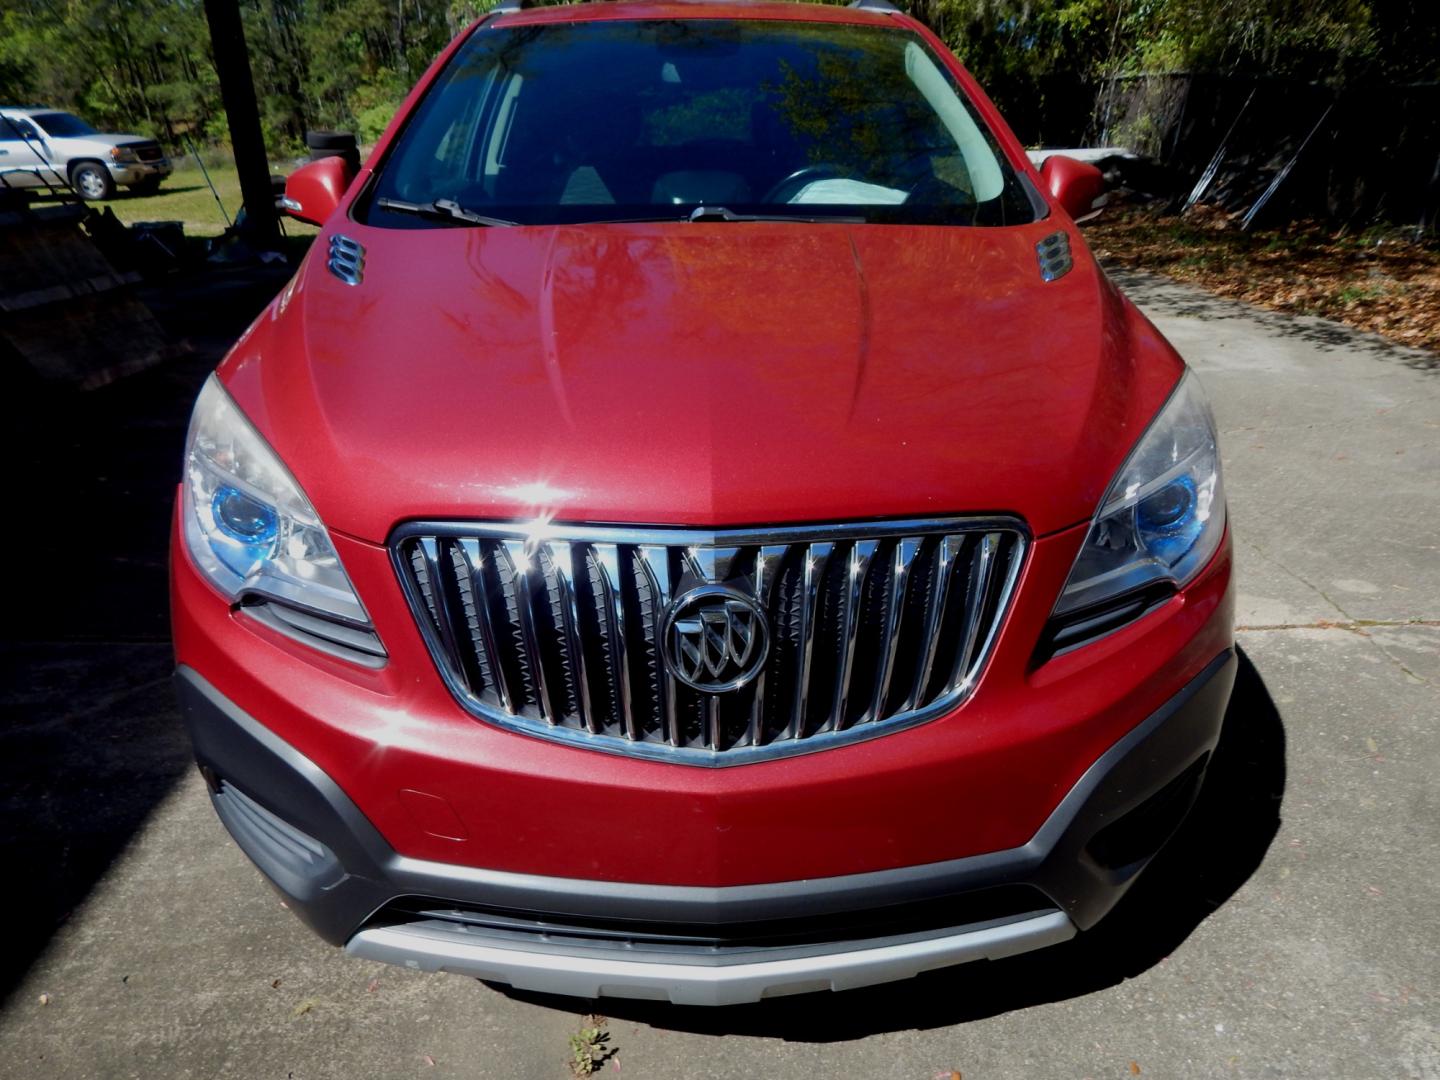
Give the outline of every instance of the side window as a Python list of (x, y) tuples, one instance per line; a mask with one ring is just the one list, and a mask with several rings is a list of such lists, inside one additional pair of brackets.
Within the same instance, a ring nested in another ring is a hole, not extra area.
[(5, 117), (0, 119), (0, 141), (16, 141), (27, 140), (38, 141), (39, 137), (35, 128), (27, 119), (20, 117)]

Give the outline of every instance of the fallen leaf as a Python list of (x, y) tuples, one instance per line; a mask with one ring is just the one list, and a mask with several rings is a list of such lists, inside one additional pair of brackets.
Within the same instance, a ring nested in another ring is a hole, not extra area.
[(280, 987), (282, 980), (277, 978), (272, 981), (271, 985), (272, 989), (277, 989)]
[(378, 978), (373, 978), (369, 983), (367, 987), (367, 992), (373, 993), (377, 991), (379, 987), (379, 982)]
[(316, 999), (310, 998), (302, 1001), (296, 1006), (292, 1012), (292, 1019), (297, 1018), (311, 1011), (317, 1003)]
[(42, 1006), (48, 1006), (52, 999), (50, 994), (45, 992), (41, 992), (38, 997), (39, 1004)]
[(1135, 1061), (1131, 1061), (1129, 1064), (1129, 1070), (1132, 1075), (1140, 1075), (1141, 1071), (1139, 1064)]
[(434, 1058), (427, 1054), (421, 1058), (428, 1067), (434, 1067), (436, 1063)]

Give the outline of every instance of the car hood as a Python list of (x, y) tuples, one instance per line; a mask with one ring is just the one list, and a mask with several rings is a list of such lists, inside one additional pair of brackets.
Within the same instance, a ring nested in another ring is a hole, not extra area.
[(91, 135), (67, 137), (52, 137), (51, 142), (61, 148), (102, 146), (113, 147), (137, 143), (154, 144), (157, 140), (151, 137), (132, 134), (95, 133)]
[(1090, 518), (1115, 470), (1181, 374), (1180, 361), (1147, 322), (1107, 282), (1069, 225), (1076, 266), (1056, 282), (1042, 280), (1034, 246), (1061, 225), (977, 228), (719, 223), (381, 230), (345, 221), (342, 231), (366, 247), (363, 282), (348, 286), (326, 269), (324, 232), (294, 280), (231, 355), (221, 373), (239, 403), (280, 453), (331, 528), (377, 542), (405, 519), (526, 519), (718, 526), (989, 512), (1018, 513), (1038, 535)]

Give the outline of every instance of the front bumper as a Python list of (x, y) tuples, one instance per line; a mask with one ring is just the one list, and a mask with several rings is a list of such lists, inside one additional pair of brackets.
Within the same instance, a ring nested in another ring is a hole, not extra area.
[(108, 168), (115, 183), (121, 185), (132, 185), (154, 178), (166, 178), (172, 174), (174, 168), (167, 158), (154, 162), (120, 163), (108, 163)]
[[(1029, 840), (1017, 847), (956, 859), (839, 876), (721, 886), (663, 885), (545, 876), (468, 867), (399, 855), (328, 773), (184, 665), (177, 676), (182, 709), (218, 813), (237, 842), (316, 932), (355, 955), (425, 969), (457, 972), (547, 993), (668, 999), (677, 1003), (726, 1004), (826, 988), (841, 989), (902, 978), (969, 959), (998, 957), (1057, 942), (1093, 924), (1115, 904), (1184, 816), (1219, 734), (1235, 671), (1235, 656), (1227, 646), (1166, 702), (1102, 753), (1070, 788)], [(832, 925), (831, 934), (796, 935), (795, 927)], [(770, 936), (743, 931), (762, 926)]]

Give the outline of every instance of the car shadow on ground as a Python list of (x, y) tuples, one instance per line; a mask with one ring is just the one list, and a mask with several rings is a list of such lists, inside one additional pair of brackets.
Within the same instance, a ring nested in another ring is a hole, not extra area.
[[(1140, 974), (1166, 958), (1255, 872), (1278, 831), (1285, 783), (1285, 734), (1282, 720), (1257, 670), (1243, 652), (1221, 739), (1208, 770), (1206, 782), (1188, 819), (1127, 895), (1100, 925), (1062, 945), (1000, 961), (975, 963), (931, 973), (904, 982), (838, 993), (811, 994), (728, 1008), (700, 1008), (606, 998), (589, 1004), (594, 1012), (659, 1028), (702, 1034), (734, 1034), (814, 1042), (845, 1041), (883, 1032), (949, 1026), (1099, 991)], [(493, 987), (511, 997), (572, 1013), (585, 1007), (578, 1000)]]

